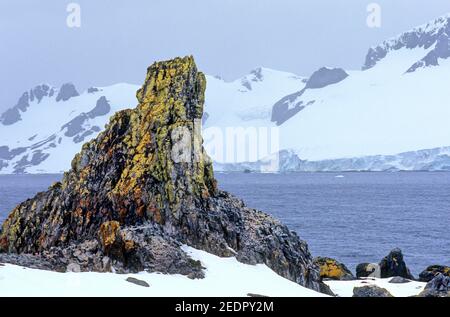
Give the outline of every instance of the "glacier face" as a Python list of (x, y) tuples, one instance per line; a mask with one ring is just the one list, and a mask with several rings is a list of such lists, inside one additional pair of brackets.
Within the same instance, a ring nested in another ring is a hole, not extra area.
[[(432, 149), (406, 152), (393, 155), (380, 155), (350, 158), (346, 158), (315, 161), (301, 160), (297, 154), (293, 151), (284, 150), (279, 152), (279, 169), (270, 171), (283, 173), (288, 172), (332, 172), (369, 171), (373, 172), (400, 171), (450, 171), (450, 147), (443, 147)], [(250, 162), (229, 164), (215, 163), (215, 170), (219, 172), (262, 172), (266, 171), (267, 160), (261, 160), (256, 162)]]

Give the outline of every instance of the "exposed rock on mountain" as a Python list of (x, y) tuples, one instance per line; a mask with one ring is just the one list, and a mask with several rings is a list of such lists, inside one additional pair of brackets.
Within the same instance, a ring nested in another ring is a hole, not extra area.
[(62, 85), (57, 96), (56, 97), (56, 101), (58, 102), (62, 100), (62, 101), (66, 101), (73, 97), (79, 96), (79, 94), (75, 87), (72, 83), (67, 83), (63, 85)]
[[(16, 207), (5, 222), (0, 237), (0, 249), (7, 253), (35, 254), (56, 267), (66, 267), (72, 263), (78, 264), (81, 270), (132, 272), (144, 270), (183, 274), (196, 279), (203, 276), (201, 263), (190, 258), (180, 247), (183, 243), (223, 257), (234, 256), (240, 261), (251, 264), (264, 263), (279, 274), (302, 285), (318, 291), (328, 289), (320, 281), (319, 270), (312, 260), (307, 244), (285, 226), (266, 214), (246, 207), (242, 201), (218, 189), (213, 173), (212, 164), (202, 147), (199, 125), (202, 118), (206, 82), (204, 74), (198, 72), (192, 56), (154, 64), (149, 67), (144, 85), (137, 92), (138, 106), (134, 109), (124, 110), (115, 114), (106, 128), (96, 139), (85, 144), (82, 150), (73, 160), (71, 170), (65, 174), (62, 181)], [(4, 262), (12, 255), (3, 255)]]
[(24, 92), (22, 96), (19, 99), (16, 105), (3, 113), (0, 118), (0, 122), (4, 125), (11, 125), (21, 120), (21, 112), (25, 112), (30, 105), (28, 104), (36, 99), (39, 104), (44, 97), (52, 97), (56, 91), (52, 88), (45, 84), (43, 84), (35, 87), (29, 91)]
[(449, 44), (450, 36), (450, 14), (439, 18), (425, 25), (415, 28), (412, 30), (404, 33), (399, 37), (384, 42), (380, 45), (369, 49), (363, 70), (372, 68), (390, 52), (405, 49), (423, 49), (425, 56), (411, 65), (409, 69), (405, 69), (405, 72), (413, 72), (422, 67), (433, 66), (439, 65), (439, 59), (445, 59), (450, 57), (450, 48)]
[(343, 80), (349, 76), (343, 69), (339, 68), (332, 68), (322, 67), (311, 75), (306, 84), (305, 89), (314, 89), (323, 88), (330, 85), (335, 84)]
[(293, 94), (286, 96), (276, 103), (274, 105), (272, 109), (272, 114), (271, 121), (276, 122), (277, 126), (282, 124), (307, 106), (312, 105), (315, 101), (312, 100), (306, 103), (302, 101), (298, 102), (297, 101), (305, 92), (308, 89), (318, 89), (326, 87), (330, 85), (338, 83), (348, 77), (348, 75), (343, 69), (337, 68), (332, 69), (324, 67), (322, 67), (311, 75), (303, 89)]

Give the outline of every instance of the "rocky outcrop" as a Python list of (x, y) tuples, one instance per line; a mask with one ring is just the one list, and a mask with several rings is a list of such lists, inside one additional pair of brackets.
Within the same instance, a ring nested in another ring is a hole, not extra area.
[(400, 249), (396, 248), (391, 251), (387, 256), (382, 259), (379, 265), (381, 273), (381, 278), (386, 278), (398, 276), (408, 279), (414, 279), (407, 266), (403, 259), (403, 255)]
[(339, 68), (331, 68), (323, 67), (318, 70), (314, 72), (308, 80), (305, 89), (317, 89), (326, 87), (340, 82), (347, 78), (348, 74), (343, 69)]
[(425, 270), (420, 273), (419, 277), (419, 281), (424, 282), (428, 282), (435, 278), (435, 276), (439, 274), (440, 273), (444, 275), (445, 276), (450, 276), (450, 267), (441, 265), (434, 265), (427, 267)]
[(424, 290), (417, 296), (421, 297), (450, 297), (450, 277), (444, 275), (440, 273), (438, 273), (431, 281), (427, 283)]
[(380, 268), (378, 264), (374, 263), (362, 263), (357, 265), (356, 270), (356, 277), (359, 278), (372, 277), (379, 278), (381, 277)]
[(379, 264), (373, 263), (362, 263), (357, 265), (356, 270), (356, 274), (357, 278), (372, 277), (378, 278), (401, 277), (407, 279), (414, 280), (414, 278), (410, 272), (404, 261), (402, 251), (397, 248), (391, 251), (388, 255), (381, 260)]
[(301, 98), (308, 89), (320, 89), (340, 82), (347, 78), (348, 74), (341, 68), (329, 68), (323, 67), (316, 71), (315, 71), (307, 81), (305, 87), (300, 91), (284, 97), (273, 105), (272, 108), (271, 121), (276, 123), (277, 125), (281, 125), (306, 107), (315, 103), (315, 100), (304, 102)]
[(55, 100), (56, 100), (56, 102), (62, 101), (66, 101), (73, 97), (79, 96), (79, 94), (75, 86), (71, 83), (66, 83), (62, 85)]
[(320, 270), (320, 275), (322, 279), (343, 280), (351, 280), (355, 279), (353, 275), (349, 269), (343, 264), (334, 259), (325, 257), (317, 257), (314, 259), (314, 263), (319, 266)]
[(362, 69), (365, 70), (372, 68), (392, 52), (404, 49), (412, 50), (413, 49), (422, 48), (426, 55), (422, 58), (410, 66), (405, 72), (411, 73), (420, 68), (439, 65), (439, 59), (446, 59), (450, 57), (449, 39), (450, 33), (450, 17), (448, 14), (426, 24), (426, 25), (415, 28), (402, 34), (396, 38), (386, 41), (376, 47), (370, 48), (366, 56), (366, 60)]
[(21, 113), (26, 112), (29, 107), (30, 107), (30, 103), (36, 100), (39, 104), (44, 97), (52, 97), (54, 93), (54, 88), (44, 84), (36, 86), (30, 90), (23, 93), (14, 107), (8, 109), (0, 115), (0, 122), (4, 125), (11, 125), (21, 120), (22, 118)]
[(246, 207), (242, 201), (218, 189), (210, 160), (204, 151), (200, 131), (206, 82), (204, 74), (198, 72), (192, 56), (154, 64), (149, 67), (144, 85), (137, 93), (138, 107), (114, 114), (106, 128), (96, 139), (84, 145), (82, 151), (73, 158), (71, 170), (65, 173), (62, 182), (52, 185), (49, 189), (22, 203), (13, 210), (5, 222), (0, 237), (0, 249), (11, 254), (36, 254), (52, 265), (66, 267), (72, 263), (79, 264), (81, 270), (128, 272), (149, 271), (184, 274), (192, 278), (203, 277), (202, 264), (191, 259), (181, 246), (185, 244), (224, 257), (235, 256), (239, 261), (251, 264), (264, 263), (280, 275), (302, 285), (318, 291), (328, 289), (320, 282), (319, 269), (313, 262), (306, 243), (281, 223), (264, 213)]
[(404, 284), (409, 283), (412, 281), (408, 279), (402, 277), (396, 276), (397, 277), (393, 277), (390, 281), (389, 279), (389, 283), (394, 284)]
[(365, 285), (367, 286), (359, 287), (355, 287), (353, 290), (353, 297), (394, 297), (386, 289), (379, 287), (375, 285)]

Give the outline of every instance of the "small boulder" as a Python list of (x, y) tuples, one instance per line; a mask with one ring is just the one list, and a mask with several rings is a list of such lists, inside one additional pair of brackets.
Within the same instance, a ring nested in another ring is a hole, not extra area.
[(442, 273), (438, 273), (431, 281), (427, 283), (424, 290), (417, 296), (421, 297), (450, 297), (450, 277), (448, 276), (443, 275)]
[(265, 295), (263, 295), (252, 293), (248, 293), (247, 296), (250, 297), (269, 297)]
[(126, 280), (126, 281), (134, 284), (139, 286), (146, 287), (150, 287), (150, 285), (146, 282), (142, 280), (137, 279), (133, 277), (128, 277)]
[(320, 270), (320, 276), (322, 279), (345, 280), (351, 280), (355, 279), (353, 275), (349, 269), (343, 264), (334, 259), (325, 257), (317, 257), (314, 259), (314, 263), (319, 266)]
[(414, 279), (407, 266), (403, 259), (402, 251), (398, 248), (391, 251), (387, 256), (383, 258), (379, 264), (381, 273), (381, 278), (386, 278), (398, 276), (408, 279)]
[(67, 265), (66, 272), (72, 272), (77, 273), (81, 272), (81, 268), (79, 264), (75, 263), (70, 263)]
[(444, 275), (445, 276), (450, 276), (450, 267), (446, 266), (438, 265), (434, 265), (427, 267), (425, 270), (420, 273), (419, 277), (419, 281), (424, 282), (429, 282), (434, 279), (437, 274), (440, 273)]
[(411, 280), (403, 278), (404, 277), (395, 276), (397, 277), (393, 277), (389, 282), (389, 283), (398, 284), (402, 284), (411, 282)]
[(353, 290), (353, 297), (393, 297), (386, 289), (379, 287), (375, 285), (367, 285), (365, 286), (359, 287), (355, 287)]
[(372, 277), (376, 278), (380, 278), (381, 277), (380, 268), (378, 264), (374, 263), (362, 263), (357, 265), (356, 270), (356, 277), (359, 278)]

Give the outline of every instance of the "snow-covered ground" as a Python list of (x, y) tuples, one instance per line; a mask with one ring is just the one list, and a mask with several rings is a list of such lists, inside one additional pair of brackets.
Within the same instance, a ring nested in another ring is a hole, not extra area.
[(425, 287), (426, 283), (413, 281), (406, 283), (401, 284), (389, 283), (392, 278), (379, 279), (371, 278), (366, 278), (368, 279), (349, 281), (326, 281), (326, 283), (332, 290), (335, 294), (341, 297), (352, 297), (354, 287), (360, 287), (370, 285), (375, 285), (379, 287), (383, 288), (390, 292), (394, 297), (406, 297), (418, 295)]
[[(266, 266), (261, 264), (253, 266), (240, 263), (234, 258), (221, 258), (199, 250), (188, 247), (183, 248), (194, 260), (199, 260), (206, 269), (206, 278), (193, 280), (181, 275), (167, 275), (155, 273), (123, 274), (89, 272), (83, 273), (61, 273), (25, 268), (8, 264), (0, 267), (0, 296), (159, 296), (184, 297), (205, 296), (218, 297), (245, 296), (249, 293), (271, 296), (315, 297), (324, 295), (303, 287), (278, 275)], [(127, 277), (133, 277), (147, 282), (151, 287), (139, 286), (126, 281)]]
[[(233, 297), (246, 296), (250, 293), (274, 297), (325, 297), (325, 295), (303, 287), (278, 275), (265, 265), (249, 265), (238, 262), (235, 258), (221, 258), (200, 250), (186, 246), (182, 248), (195, 260), (200, 260), (205, 269), (205, 278), (193, 280), (181, 275), (167, 275), (156, 273), (122, 274), (89, 272), (77, 273), (72, 272), (62, 273), (33, 269), (7, 264), (0, 266), (0, 297), (11, 296), (136, 296), (163, 297)], [(355, 281), (330, 281), (326, 282), (335, 294), (342, 297), (352, 296), (354, 287), (375, 284), (388, 290), (394, 296), (409, 296), (416, 295), (423, 290), (425, 283), (415, 282), (404, 284), (392, 284), (387, 282), (391, 279), (368, 279)], [(148, 283), (150, 287), (141, 286), (125, 281), (129, 277), (133, 277)]]

